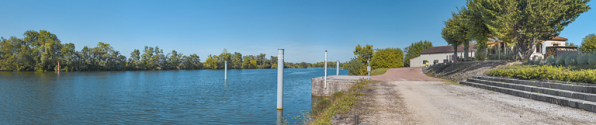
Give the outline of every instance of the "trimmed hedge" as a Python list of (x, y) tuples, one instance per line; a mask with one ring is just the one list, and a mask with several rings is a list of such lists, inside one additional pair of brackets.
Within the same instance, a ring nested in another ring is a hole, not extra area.
[(505, 68), (498, 69), (494, 69), (487, 72), (485, 74), (493, 76), (510, 77), (525, 79), (551, 80), (565, 81), (572, 82), (596, 83), (596, 69), (584, 70), (571, 70), (564, 67), (545, 65), (540, 66), (536, 65), (522, 65), (520, 66), (513, 66)]

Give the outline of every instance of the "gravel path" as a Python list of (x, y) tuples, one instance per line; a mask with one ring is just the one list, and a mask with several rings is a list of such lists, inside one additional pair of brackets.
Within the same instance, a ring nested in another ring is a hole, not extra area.
[[(403, 75), (406, 74), (417, 75), (422, 71), (411, 68), (402, 68), (400, 69), (390, 69), (390, 71), (403, 71), (401, 72), (387, 72), (384, 76), (375, 78), (383, 78), (383, 82), (366, 85), (370, 90), (363, 90), (366, 96), (364, 100), (360, 102), (357, 107), (343, 117), (337, 119), (337, 124), (354, 124), (353, 115), (359, 115), (359, 122), (375, 125), (404, 124), (512, 124), (596, 124), (596, 114), (575, 109), (517, 97), (482, 89), (466, 86), (445, 83), (431, 78), (424, 78), (417, 76)], [(398, 76), (387, 77), (395, 73), (402, 74)], [(403, 79), (399, 81), (390, 81), (388, 80)]]

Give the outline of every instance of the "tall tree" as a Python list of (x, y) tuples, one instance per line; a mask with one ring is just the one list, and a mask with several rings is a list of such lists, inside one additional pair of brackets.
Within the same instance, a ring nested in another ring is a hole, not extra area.
[(454, 13), (453, 11), (452, 15), (452, 19), (451, 17), (448, 21), (444, 22), (445, 26), (442, 31), (442, 36), (446, 41), (449, 45), (453, 46), (454, 50), (454, 59), (457, 59), (457, 52), (458, 46), (464, 44), (464, 42), (468, 40), (466, 36), (467, 31), (463, 25), (464, 21), (463, 23), (460, 13)]
[(140, 51), (138, 49), (134, 49), (132, 53), (131, 51), (129, 62), (129, 66), (134, 70), (137, 70), (141, 68), (140, 65), (141, 67), (140, 56)]
[(144, 52), (141, 56), (141, 60), (145, 70), (153, 69), (154, 65), (155, 62), (153, 60), (154, 56), (153, 58), (154, 51), (153, 47), (151, 47), (145, 46), (144, 51), (142, 52)]
[(238, 52), (234, 52), (234, 54), (232, 56), (232, 64), (234, 69), (241, 69), (242, 67), (242, 54)]
[[(371, 59), (373, 55), (374, 51), (372, 47), (374, 46), (372, 45), (368, 45), (368, 44), (365, 46), (364, 47), (358, 44), (355, 48), (354, 54), (356, 55), (356, 58), (364, 64), (367, 64), (367, 61)], [(359, 72), (360, 75), (367, 75), (368, 73), (366, 67), (361, 67), (361, 68)]]
[(464, 19), (466, 29), (467, 29), (466, 37), (470, 40), (476, 41), (476, 47), (477, 51), (481, 51), (474, 54), (476, 55), (478, 59), (483, 59), (488, 53), (488, 47), (487, 42), (491, 34), (489, 29), (486, 25), (485, 19), (484, 21), (483, 19), (482, 8), (477, 8), (479, 7), (475, 6), (478, 2), (480, 0), (468, 0), (466, 4), (467, 8), (466, 7), (462, 7), (460, 11)]

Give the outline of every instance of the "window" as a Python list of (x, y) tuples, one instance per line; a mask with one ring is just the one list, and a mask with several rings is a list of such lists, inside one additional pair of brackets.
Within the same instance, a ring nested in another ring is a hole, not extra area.
[(427, 60), (423, 60), (423, 65), (425, 65), (428, 61)]
[(536, 51), (537, 53), (541, 53), (541, 48), (542, 50), (541, 44), (537, 44), (536, 47)]

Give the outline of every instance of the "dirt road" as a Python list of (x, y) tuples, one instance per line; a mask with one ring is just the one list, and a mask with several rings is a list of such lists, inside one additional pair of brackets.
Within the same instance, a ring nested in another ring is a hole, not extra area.
[(435, 78), (426, 77), (418, 68), (402, 68), (398, 69), (389, 69), (386, 74), (379, 76), (373, 76), (372, 79), (382, 81), (378, 83), (368, 84), (368, 89), (362, 90), (365, 94), (365, 99), (359, 103), (357, 107), (342, 117), (337, 118), (336, 124), (354, 124), (353, 115), (358, 115), (360, 123), (365, 123), (375, 125), (412, 124), (471, 124), (475, 125), (480, 124), (596, 124), (596, 114), (579, 110), (513, 96), (482, 89), (459, 85), (444, 83)]

